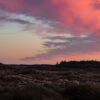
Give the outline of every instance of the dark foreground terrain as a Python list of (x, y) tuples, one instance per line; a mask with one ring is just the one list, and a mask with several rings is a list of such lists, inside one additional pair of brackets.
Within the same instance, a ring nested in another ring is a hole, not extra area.
[(100, 100), (100, 63), (96, 62), (73, 62), (67, 63), (63, 61), (59, 64), (55, 65), (8, 65), (0, 64), (0, 100)]

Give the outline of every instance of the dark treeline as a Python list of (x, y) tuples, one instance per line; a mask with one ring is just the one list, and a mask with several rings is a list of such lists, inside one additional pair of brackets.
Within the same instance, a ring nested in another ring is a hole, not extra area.
[(69, 67), (73, 68), (71, 67), (78, 68), (90, 68), (88, 67), (95, 68), (93, 67), (98, 68), (100, 68), (100, 61), (92, 61), (94, 60), (88, 61), (64, 61), (66, 60), (62, 61), (61, 62), (56, 64), (56, 66), (61, 67), (71, 68)]
[(6, 64), (0, 63), (0, 68), (4, 67), (2, 68), (6, 67), (8, 68), (11, 67), (9, 68), (14, 67), (18, 68), (17, 67), (19, 68), (24, 67), (28, 68), (27, 67), (38, 69), (48, 69), (46, 70), (50, 69), (54, 68), (52, 69), (56, 68), (54, 69), (59, 68), (100, 68), (100, 61), (93, 61), (95, 60), (87, 61), (66, 61), (64, 60), (58, 63), (57, 61), (57, 64), (53, 65), (46, 64), (42, 64), (38, 65), (38, 64), (33, 65), (35, 64), (31, 65), (19, 64), (11, 64), (13, 65), (9, 64)]

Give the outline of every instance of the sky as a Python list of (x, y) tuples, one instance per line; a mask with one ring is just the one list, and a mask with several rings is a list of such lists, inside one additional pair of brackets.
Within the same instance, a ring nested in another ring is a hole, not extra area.
[(2, 62), (8, 64), (56, 64), (54, 63), (59, 62), (62, 60), (68, 60), (66, 61), (75, 60), (79, 61), (82, 60), (96, 60), (100, 61), (100, 0), (0, 0), (0, 62)]

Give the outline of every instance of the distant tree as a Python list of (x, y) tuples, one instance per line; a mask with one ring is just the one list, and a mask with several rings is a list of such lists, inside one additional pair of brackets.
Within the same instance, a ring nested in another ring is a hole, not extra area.
[(64, 65), (68, 63), (64, 60), (65, 61), (61, 61), (60, 64), (60, 65)]
[(56, 64), (57, 65), (59, 65), (58, 61)]
[(0, 63), (0, 67), (3, 66), (3, 63)]
[(3, 63), (0, 63), (0, 65), (3, 65)]

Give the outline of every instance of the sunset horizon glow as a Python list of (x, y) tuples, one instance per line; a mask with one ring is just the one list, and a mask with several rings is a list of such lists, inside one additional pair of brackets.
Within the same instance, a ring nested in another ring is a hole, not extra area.
[(0, 62), (8, 64), (56, 64), (54, 63), (59, 62), (62, 60), (66, 60), (68, 61), (73, 60), (77, 61), (84, 60), (95, 60), (100, 61), (100, 0), (0, 0)]

